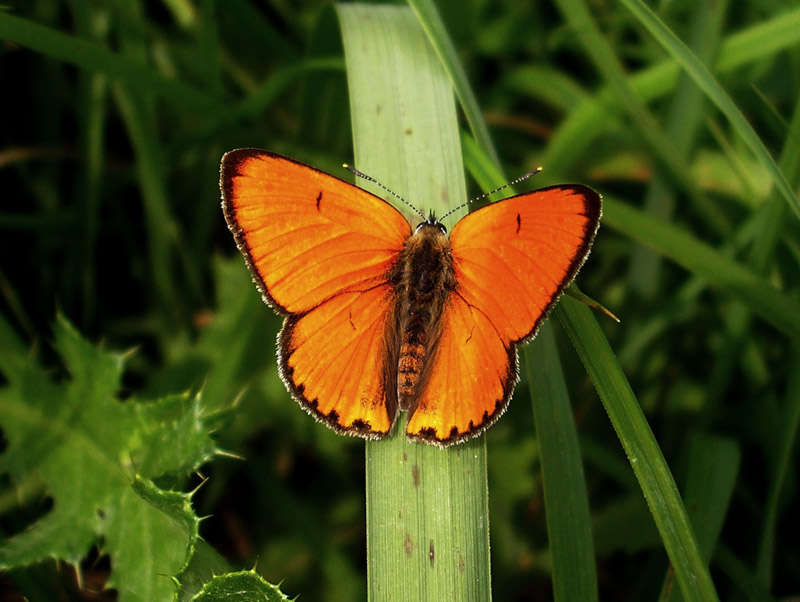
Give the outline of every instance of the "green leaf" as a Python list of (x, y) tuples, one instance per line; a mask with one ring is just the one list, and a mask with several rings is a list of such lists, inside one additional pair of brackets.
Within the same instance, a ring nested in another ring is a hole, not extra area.
[(201, 405), (201, 397), (190, 398), (184, 394), (161, 398), (157, 403), (147, 403), (143, 402), (131, 404), (134, 433), (130, 449), (130, 459), (138, 474), (147, 477), (154, 477), (164, 475), (181, 475), (190, 473), (200, 465), (210, 460), (217, 450), (213, 442), (209, 437), (205, 404)]
[(226, 574), (232, 571), (231, 567), (225, 559), (205, 541), (200, 539), (197, 543), (193, 554), (189, 563), (177, 578), (180, 588), (175, 597), (175, 602), (187, 602), (200, 592), (204, 585), (216, 577)]
[(415, 13), (420, 24), (426, 34), (442, 65), (449, 75), (455, 92), (464, 111), (473, 134), (481, 146), (491, 156), (493, 164), (499, 163), (487, 128), (480, 109), (456, 50), (448, 35), (443, 22), (432, 0), (409, 0), (408, 4)]
[(586, 602), (599, 599), (588, 497), (577, 433), (566, 385), (551, 326), (549, 321), (543, 324), (534, 340), (524, 354), (526, 371), (530, 376), (531, 397), (539, 442), (548, 532), (553, 568), (554, 601), (580, 600)]
[[(390, 440), (367, 443), (367, 509), (368, 599), (373, 600), (486, 601), (491, 599), (485, 447), (483, 437), (443, 449), (406, 440), (403, 414)], [(466, 195), (453, 92), (449, 79), (418, 22), (406, 7), (344, 4), (338, 6), (346, 57), (357, 168), (374, 177), (424, 211), (435, 210), (440, 216), (446, 208), (462, 202)]]
[(192, 510), (189, 495), (171, 491), (162, 491), (151, 482), (136, 476), (132, 487), (112, 493), (114, 499), (106, 503), (102, 518), (103, 551), (111, 556), (113, 570), (106, 586), (119, 590), (121, 600), (134, 601), (168, 600), (175, 593), (175, 583), (170, 577), (183, 570), (193, 553), (198, 537), (199, 520)]
[(180, 396), (143, 404), (130, 399), (124, 403), (117, 399), (126, 356), (105, 351), (85, 341), (67, 321), (61, 317), (55, 325), (55, 346), (70, 377), (63, 382), (55, 382), (44, 369), (29, 361), (21, 375), (0, 391), (0, 422), (9, 445), (0, 462), (0, 471), (9, 473), (18, 484), (39, 480), (53, 502), (53, 508), (24, 531), (0, 543), (0, 567), (6, 568), (31, 564), (51, 558), (77, 565), (93, 545), (102, 541), (102, 551), (111, 556), (113, 569), (108, 586), (116, 587), (123, 601), (162, 600), (171, 597), (176, 587), (167, 576), (177, 574), (187, 563), (197, 539), (197, 520), (186, 494), (161, 490), (152, 483), (152, 478), (195, 470), (217, 451), (206, 430), (199, 399)]
[(588, 307), (565, 295), (555, 310), (571, 339), (596, 388), (633, 469), (657, 526), (685, 600), (693, 602), (707, 602), (719, 600), (706, 564), (701, 557), (693, 531), (670, 470), (628, 382), (606, 339)]
[(270, 584), (254, 571), (243, 571), (215, 577), (203, 587), (201, 591), (190, 600), (194, 602), (288, 602), (289, 598), (284, 595), (277, 586)]

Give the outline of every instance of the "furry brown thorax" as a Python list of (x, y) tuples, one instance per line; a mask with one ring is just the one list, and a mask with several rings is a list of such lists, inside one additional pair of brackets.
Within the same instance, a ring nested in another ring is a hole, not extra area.
[(395, 321), (393, 330), (387, 338), (390, 349), (390, 362), (397, 357), (397, 363), (387, 367), (391, 372), (396, 365), (397, 372), (389, 375), (396, 380), (398, 405), (400, 409), (407, 410), (415, 407), (417, 398), (424, 385), (440, 334), (441, 318), (446, 301), (456, 284), (450, 243), (444, 227), (431, 215), (427, 220), (421, 223), (406, 243), (399, 260), (390, 276), (390, 281), (396, 286)]

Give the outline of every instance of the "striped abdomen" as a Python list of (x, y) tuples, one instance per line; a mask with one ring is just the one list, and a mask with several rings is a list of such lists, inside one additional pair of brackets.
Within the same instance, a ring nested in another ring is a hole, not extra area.
[(436, 346), (439, 334), (441, 314), (448, 296), (455, 285), (449, 241), (442, 227), (434, 220), (423, 223), (406, 244), (399, 267), (397, 287), (397, 332), (400, 345), (397, 370), (397, 384), (398, 404), (401, 409), (408, 409), (414, 406), (416, 396), (426, 376), (426, 370)]

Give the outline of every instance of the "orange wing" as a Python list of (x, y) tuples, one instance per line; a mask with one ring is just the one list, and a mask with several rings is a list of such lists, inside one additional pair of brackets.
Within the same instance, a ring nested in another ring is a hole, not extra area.
[(441, 338), (434, 355), (429, 378), (407, 425), (409, 437), (444, 445), (473, 436), (492, 425), (506, 408), (517, 379), (517, 345), (533, 337), (541, 321), (573, 278), (588, 255), (601, 216), (601, 196), (590, 188), (578, 185), (566, 185), (547, 188), (488, 205), (462, 219), (453, 229), (450, 239), (457, 285), (444, 308)]
[(399, 212), (383, 200), (348, 183), (280, 155), (254, 149), (242, 149), (226, 153), (221, 162), (221, 185), (225, 218), (265, 300), (287, 317), (279, 338), (279, 364), (283, 380), (296, 400), (310, 413), (339, 431), (377, 438), (389, 432), (396, 416), (396, 385), (387, 385), (386, 325), (392, 305), (393, 288), (386, 277), (410, 233), (410, 224)]

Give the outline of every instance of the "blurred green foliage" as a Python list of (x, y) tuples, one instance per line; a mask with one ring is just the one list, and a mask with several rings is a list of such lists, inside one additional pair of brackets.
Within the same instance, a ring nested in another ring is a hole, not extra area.
[[(278, 379), (273, 346), (280, 321), (259, 299), (218, 209), (218, 164), (223, 151), (243, 146), (267, 147), (337, 175), (353, 153), (339, 28), (331, 4), (318, 2), (32, 0), (6, 6), (0, 17), (0, 70), (4, 115), (0, 136), (0, 383), (7, 395), (23, 365), (35, 365), (64, 391), (73, 356), (53, 344), (59, 311), (89, 339), (128, 353), (115, 402), (200, 395), (204, 416), (212, 417), (215, 446), (245, 459), (217, 455), (199, 468), (206, 480), (191, 499), (200, 524), (207, 573), (252, 568), (288, 593), (310, 600), (358, 600), (366, 597), (363, 442), (334, 435), (297, 408)], [(517, 2), (513, 0), (440, 0), (437, 5), (453, 40), (509, 178), (542, 164), (536, 186), (580, 180), (606, 196), (607, 216), (580, 280), (581, 288), (622, 317), (621, 324), (601, 321), (677, 480), (722, 599), (772, 600), (800, 595), (800, 533), (789, 511), (798, 504), (796, 435), (800, 416), (800, 369), (795, 324), (800, 317), (798, 221), (764, 169), (732, 127), (621, 4), (603, 2)], [(790, 2), (676, 2), (654, 4), (662, 20), (704, 60), (777, 161), (795, 192), (800, 178), (800, 10)], [(585, 464), (602, 600), (640, 600), (672, 597), (664, 548), (621, 446), (568, 339), (556, 328)], [(538, 454), (527, 384), (523, 381), (507, 414), (488, 434), (493, 588), (497, 600), (549, 599), (551, 571)], [(113, 599), (113, 593), (99, 594), (115, 561), (100, 542), (87, 542), (78, 572), (51, 559), (0, 575), (0, 589), (12, 599)], [(59, 501), (43, 481), (0, 475), (0, 529), (9, 538), (48, 514)], [(187, 492), (202, 483), (191, 462), (179, 470), (149, 473), (160, 489)], [(576, 16), (587, 6), (599, 38), (573, 28)], [(5, 471), (15, 444), (8, 422), (2, 422)], [(143, 464), (154, 461), (131, 455), (116, 460)]]

